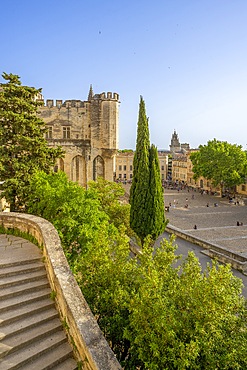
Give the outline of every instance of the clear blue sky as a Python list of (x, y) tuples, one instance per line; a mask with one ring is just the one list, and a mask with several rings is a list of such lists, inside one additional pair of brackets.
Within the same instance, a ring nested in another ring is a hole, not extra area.
[(44, 99), (76, 99), (87, 100), (90, 83), (95, 93), (110, 91), (119, 93), (121, 102), (119, 119), (120, 127), (120, 148), (135, 148), (137, 123), (140, 94), (144, 98), (150, 125), (151, 142), (161, 149), (168, 149), (173, 131), (176, 130), (182, 143), (188, 143), (194, 148), (214, 138), (232, 143), (241, 144), (246, 150), (247, 138), (247, 0), (122, 0), (117, 1), (103, 0), (7, 0), (1, 2), (0, 38), (1, 42), (0, 72), (14, 73), (20, 76), (23, 84), (43, 88)]

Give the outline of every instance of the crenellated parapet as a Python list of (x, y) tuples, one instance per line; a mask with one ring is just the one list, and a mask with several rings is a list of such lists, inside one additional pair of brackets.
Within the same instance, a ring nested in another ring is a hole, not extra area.
[(100, 94), (94, 94), (89, 101), (92, 100), (105, 100), (110, 101), (108, 100), (114, 101), (118, 101), (119, 99), (119, 94), (118, 94), (114, 92), (103, 92)]
[(39, 102), (43, 103), (43, 106), (48, 108), (52, 108), (54, 107), (59, 108), (59, 109), (63, 107), (70, 108), (84, 108), (85, 106), (85, 102), (80, 100), (68, 100), (62, 101), (64, 100), (59, 100), (47, 99), (46, 101), (43, 99), (39, 99)]

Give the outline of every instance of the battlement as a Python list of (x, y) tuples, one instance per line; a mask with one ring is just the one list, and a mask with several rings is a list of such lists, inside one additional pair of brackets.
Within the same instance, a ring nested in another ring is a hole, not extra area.
[[(85, 106), (85, 102), (80, 100), (68, 100), (62, 101), (64, 100), (59, 100), (47, 99), (46, 101), (43, 99), (36, 99), (45, 107), (51, 108), (56, 107), (59, 109), (63, 107), (70, 108), (84, 108)], [(119, 101), (119, 94), (110, 92), (104, 93), (106, 92), (104, 92), (100, 94), (96, 94), (93, 96), (93, 100), (106, 100)]]
[(94, 94), (93, 97), (94, 100), (111, 100), (118, 101), (119, 99), (119, 94), (111, 92), (106, 92), (108, 93), (103, 92), (100, 94)]
[(80, 108), (84, 108), (85, 106), (85, 102), (80, 100), (65, 100), (63, 103), (63, 100), (59, 100), (47, 99), (45, 103), (44, 99), (39, 99), (39, 102), (42, 102), (45, 107), (51, 108), (56, 107), (60, 109), (62, 107), (71, 108), (69, 107), (75, 108), (73, 107)]

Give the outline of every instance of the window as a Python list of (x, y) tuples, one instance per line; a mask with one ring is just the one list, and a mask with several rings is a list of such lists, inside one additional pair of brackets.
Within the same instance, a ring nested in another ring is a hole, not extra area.
[(122, 166), (120, 164), (119, 166), (119, 171), (121, 171), (122, 170)]
[(46, 139), (52, 139), (52, 128), (53, 127), (49, 126), (48, 125), (46, 135)]
[(63, 127), (63, 139), (70, 139), (70, 127)]
[(119, 179), (121, 179), (122, 178), (122, 174), (119, 174)]
[(124, 175), (124, 179), (128, 178), (127, 177), (125, 173)]
[(130, 165), (130, 171), (132, 171), (132, 165)]
[(124, 165), (123, 168), (124, 171), (126, 171), (126, 165)]
[(162, 171), (164, 171), (164, 165), (162, 165), (161, 168)]
[(242, 191), (246, 191), (246, 185), (242, 185)]
[(130, 178), (131, 180), (133, 175), (131, 174), (130, 174)]

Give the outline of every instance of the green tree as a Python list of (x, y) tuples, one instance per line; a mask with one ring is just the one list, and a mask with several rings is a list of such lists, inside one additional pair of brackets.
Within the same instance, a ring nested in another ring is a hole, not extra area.
[(161, 181), (160, 170), (157, 148), (152, 144), (150, 150), (149, 162), (150, 168), (150, 177), (149, 190), (147, 202), (147, 222), (146, 220), (147, 234), (151, 235), (153, 240), (157, 239), (158, 236), (164, 232), (167, 222), (165, 219), (164, 206), (164, 195)]
[(41, 90), (26, 86), (22, 86), (18, 75), (3, 73), (2, 78), (8, 82), (0, 84), (0, 179), (5, 182), (2, 187), (4, 191), (3, 195), (10, 204), (12, 211), (24, 205), (27, 195), (27, 187), (33, 175), (36, 170), (43, 170), (49, 172), (54, 165), (57, 158), (62, 156), (62, 150), (59, 148), (49, 148), (44, 136), (46, 130), (44, 122), (39, 118), (37, 114), (40, 103), (35, 99)]
[(146, 217), (147, 213), (146, 204), (148, 196), (149, 190), (149, 154), (150, 144), (148, 122), (147, 115), (146, 117), (145, 103), (141, 95), (139, 106), (139, 113), (137, 131), (137, 137), (136, 148), (133, 161), (133, 175), (132, 184), (130, 190), (130, 203), (131, 207), (130, 212), (130, 226), (136, 233), (140, 238), (142, 242), (146, 235)]
[(111, 221), (110, 216), (117, 217), (114, 208), (110, 210), (111, 203), (115, 204), (119, 189), (109, 186), (104, 187), (102, 182), (97, 186), (87, 190), (68, 180), (63, 172), (48, 174), (42, 172), (34, 174), (30, 186), (28, 208), (30, 212), (46, 218), (52, 222), (58, 231), (72, 270), (87, 301), (112, 349), (125, 369), (170, 369), (211, 370), (220, 369), (227, 370), (247, 368), (247, 314), (245, 300), (242, 295), (242, 281), (233, 276), (229, 266), (219, 265), (215, 262), (203, 272), (197, 258), (191, 252), (183, 263), (178, 265), (178, 258), (175, 254), (174, 238), (164, 240), (154, 254), (151, 238), (146, 238), (141, 255), (136, 258), (129, 258), (129, 239), (126, 235), (126, 228), (123, 224)]
[(89, 181), (88, 187), (90, 191), (94, 191), (97, 198), (100, 202), (101, 208), (109, 217), (110, 221), (118, 228), (123, 225), (126, 229), (127, 236), (132, 236), (133, 232), (130, 227), (130, 205), (124, 201), (124, 196), (125, 192), (121, 184), (110, 181), (105, 180), (99, 177), (96, 181)]
[(73, 261), (80, 254), (86, 253), (87, 250), (99, 240), (103, 240), (103, 235), (107, 234), (107, 238), (111, 241), (113, 237), (111, 234), (113, 229), (109, 224), (109, 216), (100, 208), (100, 202), (95, 193), (91, 191), (86, 191), (86, 189), (73, 182), (68, 180), (66, 174), (61, 171), (57, 173), (46, 174), (45, 172), (39, 172), (35, 173), (30, 182), (29, 191), (29, 196), (27, 204), (27, 212), (44, 218), (51, 222), (57, 229), (67, 256), (69, 260)]
[(193, 166), (194, 178), (196, 179), (201, 176), (205, 177), (206, 179), (211, 180), (214, 186), (220, 186), (221, 190), (221, 194), (224, 187), (232, 187), (245, 182), (245, 178), (247, 174), (247, 155), (245, 151), (243, 151), (241, 145), (232, 144), (214, 139), (213, 141), (208, 141), (207, 145), (199, 145), (199, 151), (191, 153), (190, 158), (192, 162)]
[(143, 253), (140, 257), (139, 273), (136, 279), (136, 290), (131, 297), (129, 307), (130, 313), (129, 326), (125, 331), (126, 338), (131, 342), (131, 350), (142, 364), (141, 369), (157, 370), (162, 369), (176, 370), (185, 369), (195, 370), (202, 369), (214, 370), (219, 369), (247, 369), (247, 320), (245, 298), (241, 295), (242, 289), (242, 284), (241, 280), (233, 276), (229, 266), (219, 265), (214, 262), (203, 273), (198, 260), (191, 251), (180, 267), (174, 268), (176, 258), (174, 254), (175, 248), (169, 241), (163, 241), (160, 248), (154, 256), (153, 249), (145, 242), (143, 249)]
[[(163, 195), (161, 200), (161, 178), (158, 179), (159, 167), (154, 148), (150, 149), (150, 145), (148, 121), (145, 108), (145, 102), (141, 96), (139, 107), (139, 113), (137, 131), (137, 136), (136, 149), (133, 162), (133, 174), (132, 185), (130, 191), (130, 203), (131, 207), (130, 212), (130, 225), (131, 227), (139, 237), (142, 243), (147, 235), (150, 234), (154, 237), (165, 230), (165, 224), (164, 219), (161, 214), (164, 210), (164, 204)], [(162, 201), (163, 203), (163, 211), (162, 208)]]
[(29, 192), (28, 211), (33, 214), (43, 217), (53, 223), (59, 233), (66, 256), (79, 285), (107, 340), (120, 361), (124, 361), (128, 354), (130, 345), (128, 340), (124, 336), (124, 331), (128, 323), (128, 310), (126, 303), (135, 282), (134, 272), (135, 260), (129, 258), (129, 238), (126, 234), (125, 221), (120, 222), (119, 215), (125, 215), (126, 207), (119, 202), (119, 208), (123, 207), (123, 212), (117, 208), (118, 199), (124, 192), (123, 188), (119, 185), (99, 179), (99, 183), (90, 183), (88, 191), (77, 184), (68, 180), (63, 172), (48, 174), (40, 172), (34, 175), (30, 184)]

